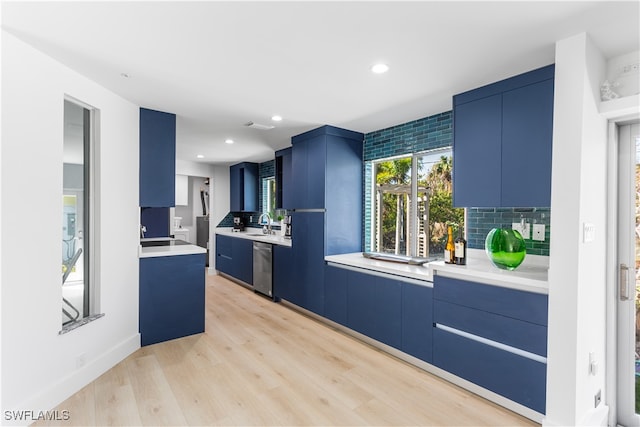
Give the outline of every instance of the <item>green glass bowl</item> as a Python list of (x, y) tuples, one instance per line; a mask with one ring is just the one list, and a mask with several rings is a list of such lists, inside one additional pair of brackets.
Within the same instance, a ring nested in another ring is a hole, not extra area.
[(526, 253), (525, 243), (523, 238), (518, 231), (511, 229), (494, 228), (488, 234), (485, 241), (485, 250), (489, 258), (495, 266), (501, 269), (513, 270), (519, 266), (524, 260)]

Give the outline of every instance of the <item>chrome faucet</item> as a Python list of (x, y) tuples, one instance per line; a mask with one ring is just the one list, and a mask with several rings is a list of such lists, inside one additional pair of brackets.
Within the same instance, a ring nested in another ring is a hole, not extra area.
[(258, 223), (262, 225), (262, 221), (263, 217), (267, 217), (267, 223), (266, 228), (263, 228), (263, 233), (271, 235), (272, 233), (272, 219), (269, 213), (265, 212), (260, 215), (258, 219)]

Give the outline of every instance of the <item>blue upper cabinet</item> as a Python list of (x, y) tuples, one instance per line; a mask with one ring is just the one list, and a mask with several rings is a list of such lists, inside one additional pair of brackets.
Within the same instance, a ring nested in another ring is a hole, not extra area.
[(453, 193), (454, 205), (460, 207), (550, 207), (554, 82), (554, 64), (492, 84), (454, 96)]
[[(291, 198), (291, 209), (325, 209), (325, 254), (329, 255), (362, 251), (361, 231), (362, 223), (362, 157), (364, 134), (327, 125), (296, 136), (292, 138), (292, 175), (296, 179), (292, 181)], [(297, 228), (293, 223), (294, 235)]]
[(283, 209), (290, 209), (293, 207), (291, 194), (292, 190), (292, 148), (290, 147), (285, 149), (277, 151), (275, 154), (276, 186), (276, 208)]
[(176, 118), (175, 114), (140, 108), (139, 133), (140, 166), (139, 175), (139, 207), (170, 207), (175, 206), (175, 190)]
[(258, 212), (258, 163), (244, 162), (230, 166), (230, 210), (233, 212)]

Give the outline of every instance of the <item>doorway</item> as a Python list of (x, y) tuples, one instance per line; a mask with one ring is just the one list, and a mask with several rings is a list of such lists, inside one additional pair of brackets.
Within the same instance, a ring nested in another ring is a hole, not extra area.
[(640, 426), (640, 318), (638, 314), (640, 310), (640, 278), (638, 274), (640, 270), (640, 123), (636, 122), (616, 125), (617, 147), (617, 210), (617, 223), (615, 251), (616, 279), (615, 301), (616, 349), (615, 368), (616, 390), (616, 415), (618, 424), (628, 426)]

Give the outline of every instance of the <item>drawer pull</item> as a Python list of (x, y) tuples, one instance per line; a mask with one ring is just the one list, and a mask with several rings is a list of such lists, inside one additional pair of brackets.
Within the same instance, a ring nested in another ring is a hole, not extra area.
[(436, 322), (435, 327), (444, 331), (478, 342), (512, 353), (538, 362), (546, 364), (547, 362), (547, 358), (524, 350), (501, 343), (485, 338), (441, 324), (437, 323)]

